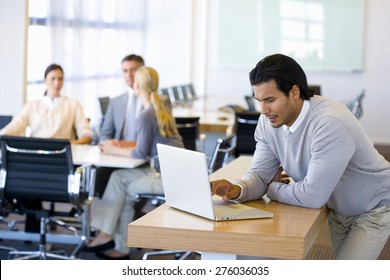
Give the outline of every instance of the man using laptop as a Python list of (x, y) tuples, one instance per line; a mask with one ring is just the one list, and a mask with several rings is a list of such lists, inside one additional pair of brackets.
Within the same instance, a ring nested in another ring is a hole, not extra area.
[[(358, 121), (350, 111), (343, 105), (320, 96), (311, 96), (308, 91), (306, 75), (298, 63), (288, 56), (276, 54), (263, 58), (250, 73), (250, 79), (256, 98), (259, 102), (261, 115), (254, 136), (257, 143), (251, 168), (240, 179), (233, 182), (222, 180), (211, 182), (212, 193), (222, 196), (224, 200), (248, 201), (261, 198), (265, 194), (273, 200), (292, 205), (311, 208), (320, 208), (326, 205), (331, 209), (329, 220), (330, 236), (337, 259), (377, 259), (390, 234), (390, 164), (375, 149)], [(295, 183), (289, 183), (287, 176), (293, 179)]]

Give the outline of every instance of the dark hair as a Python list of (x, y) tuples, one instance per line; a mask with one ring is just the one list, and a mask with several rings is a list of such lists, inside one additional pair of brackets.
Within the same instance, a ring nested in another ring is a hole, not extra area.
[(54, 70), (59, 70), (63, 73), (61, 74), (64, 74), (64, 72), (61, 66), (57, 64), (50, 64), (46, 69), (44, 73), (44, 78), (45, 80), (49, 72), (53, 71)]
[(124, 63), (122, 62), (129, 61), (135, 61), (141, 65), (144, 66), (145, 64), (144, 60), (141, 56), (133, 54), (130, 54), (123, 58), (121, 62)]
[(300, 90), (300, 96), (303, 100), (307, 100), (313, 95), (309, 92), (308, 85), (306, 75), (301, 67), (295, 60), (290, 57), (280, 54), (275, 54), (266, 57), (259, 61), (254, 69), (252, 69), (249, 75), (250, 77), (251, 86), (255, 85), (273, 80), (276, 82), (278, 89), (288, 96), (289, 92), (294, 85), (298, 86)]
[[(44, 73), (44, 79), (46, 79), (46, 78), (49, 73), (50, 72), (56, 70), (60, 70), (64, 76), (64, 72), (61, 66), (57, 64), (50, 64), (46, 69)], [(47, 90), (45, 90), (44, 95), (45, 97), (47, 94)]]

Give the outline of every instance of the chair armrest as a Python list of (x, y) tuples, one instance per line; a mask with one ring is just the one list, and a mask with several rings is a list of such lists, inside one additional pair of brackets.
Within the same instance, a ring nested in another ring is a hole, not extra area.
[(157, 199), (157, 200), (165, 202), (165, 198), (163, 194), (159, 194), (143, 193), (137, 193), (139, 194), (135, 194), (134, 197), (135, 200), (146, 199)]
[(71, 197), (71, 202), (75, 204), (80, 210), (91, 204), (93, 200), (94, 196), (96, 169), (94, 165), (90, 164), (84, 164), (84, 165), (77, 167), (73, 175), (72, 188), (78, 188), (78, 193), (77, 197)]

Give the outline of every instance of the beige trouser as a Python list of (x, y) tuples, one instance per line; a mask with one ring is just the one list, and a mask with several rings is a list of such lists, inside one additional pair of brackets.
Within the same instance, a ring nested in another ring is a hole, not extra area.
[(329, 223), (330, 235), (337, 260), (376, 260), (380, 254), (390, 234), (390, 206), (383, 206), (362, 214), (354, 216), (344, 216), (336, 214), (332, 210), (329, 216)]
[(141, 167), (132, 169), (121, 169), (114, 171), (110, 177), (108, 184), (101, 201), (95, 210), (91, 225), (105, 233), (113, 236), (116, 244), (115, 249), (123, 253), (128, 253), (129, 249), (127, 245), (127, 228), (129, 223), (133, 220), (134, 214), (134, 202), (133, 198), (136, 193), (149, 193), (162, 194), (163, 190), (161, 178), (154, 170), (148, 167)]

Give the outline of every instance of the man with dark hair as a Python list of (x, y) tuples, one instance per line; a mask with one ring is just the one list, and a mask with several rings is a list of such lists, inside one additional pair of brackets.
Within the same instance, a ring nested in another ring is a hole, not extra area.
[[(106, 113), (104, 117), (104, 121), (99, 136), (99, 140), (115, 139), (120, 140), (135, 141), (135, 123), (128, 123), (135, 120), (136, 117), (141, 109), (141, 105), (135, 96), (133, 88), (135, 71), (140, 67), (145, 65), (143, 58), (137, 55), (132, 54), (123, 58), (121, 63), (124, 80), (128, 87), (128, 91), (114, 98), (110, 99)], [(134, 130), (130, 129), (134, 126)], [(135, 111), (130, 109), (135, 108)]]
[[(134, 83), (134, 74), (137, 69), (145, 65), (143, 57), (134, 54), (130, 54), (123, 58), (121, 64), (123, 76), (124, 80), (128, 87), (128, 91), (114, 98), (110, 98), (106, 113), (104, 117), (104, 121), (99, 136), (99, 140), (111, 140), (121, 146), (132, 145), (136, 139), (136, 119), (140, 111), (142, 106), (135, 94), (133, 89)], [(95, 195), (102, 196), (111, 174), (115, 169), (113, 168), (98, 168), (96, 176)]]
[[(254, 136), (257, 143), (251, 167), (241, 178), (232, 183), (226, 180), (218, 180), (211, 183), (212, 193), (222, 196), (224, 200), (233, 199), (243, 201), (259, 199), (266, 194), (270, 199), (292, 205), (310, 208), (320, 208), (326, 205), (330, 208), (329, 222), (330, 236), (337, 259), (377, 259), (390, 234), (390, 164), (376, 150), (356, 118), (344, 105), (317, 95), (311, 96), (308, 91), (306, 75), (297, 62), (288, 56), (277, 54), (262, 59), (250, 73), (250, 79), (256, 98), (259, 102), (261, 115)], [(291, 183), (287, 176), (293, 179)]]

